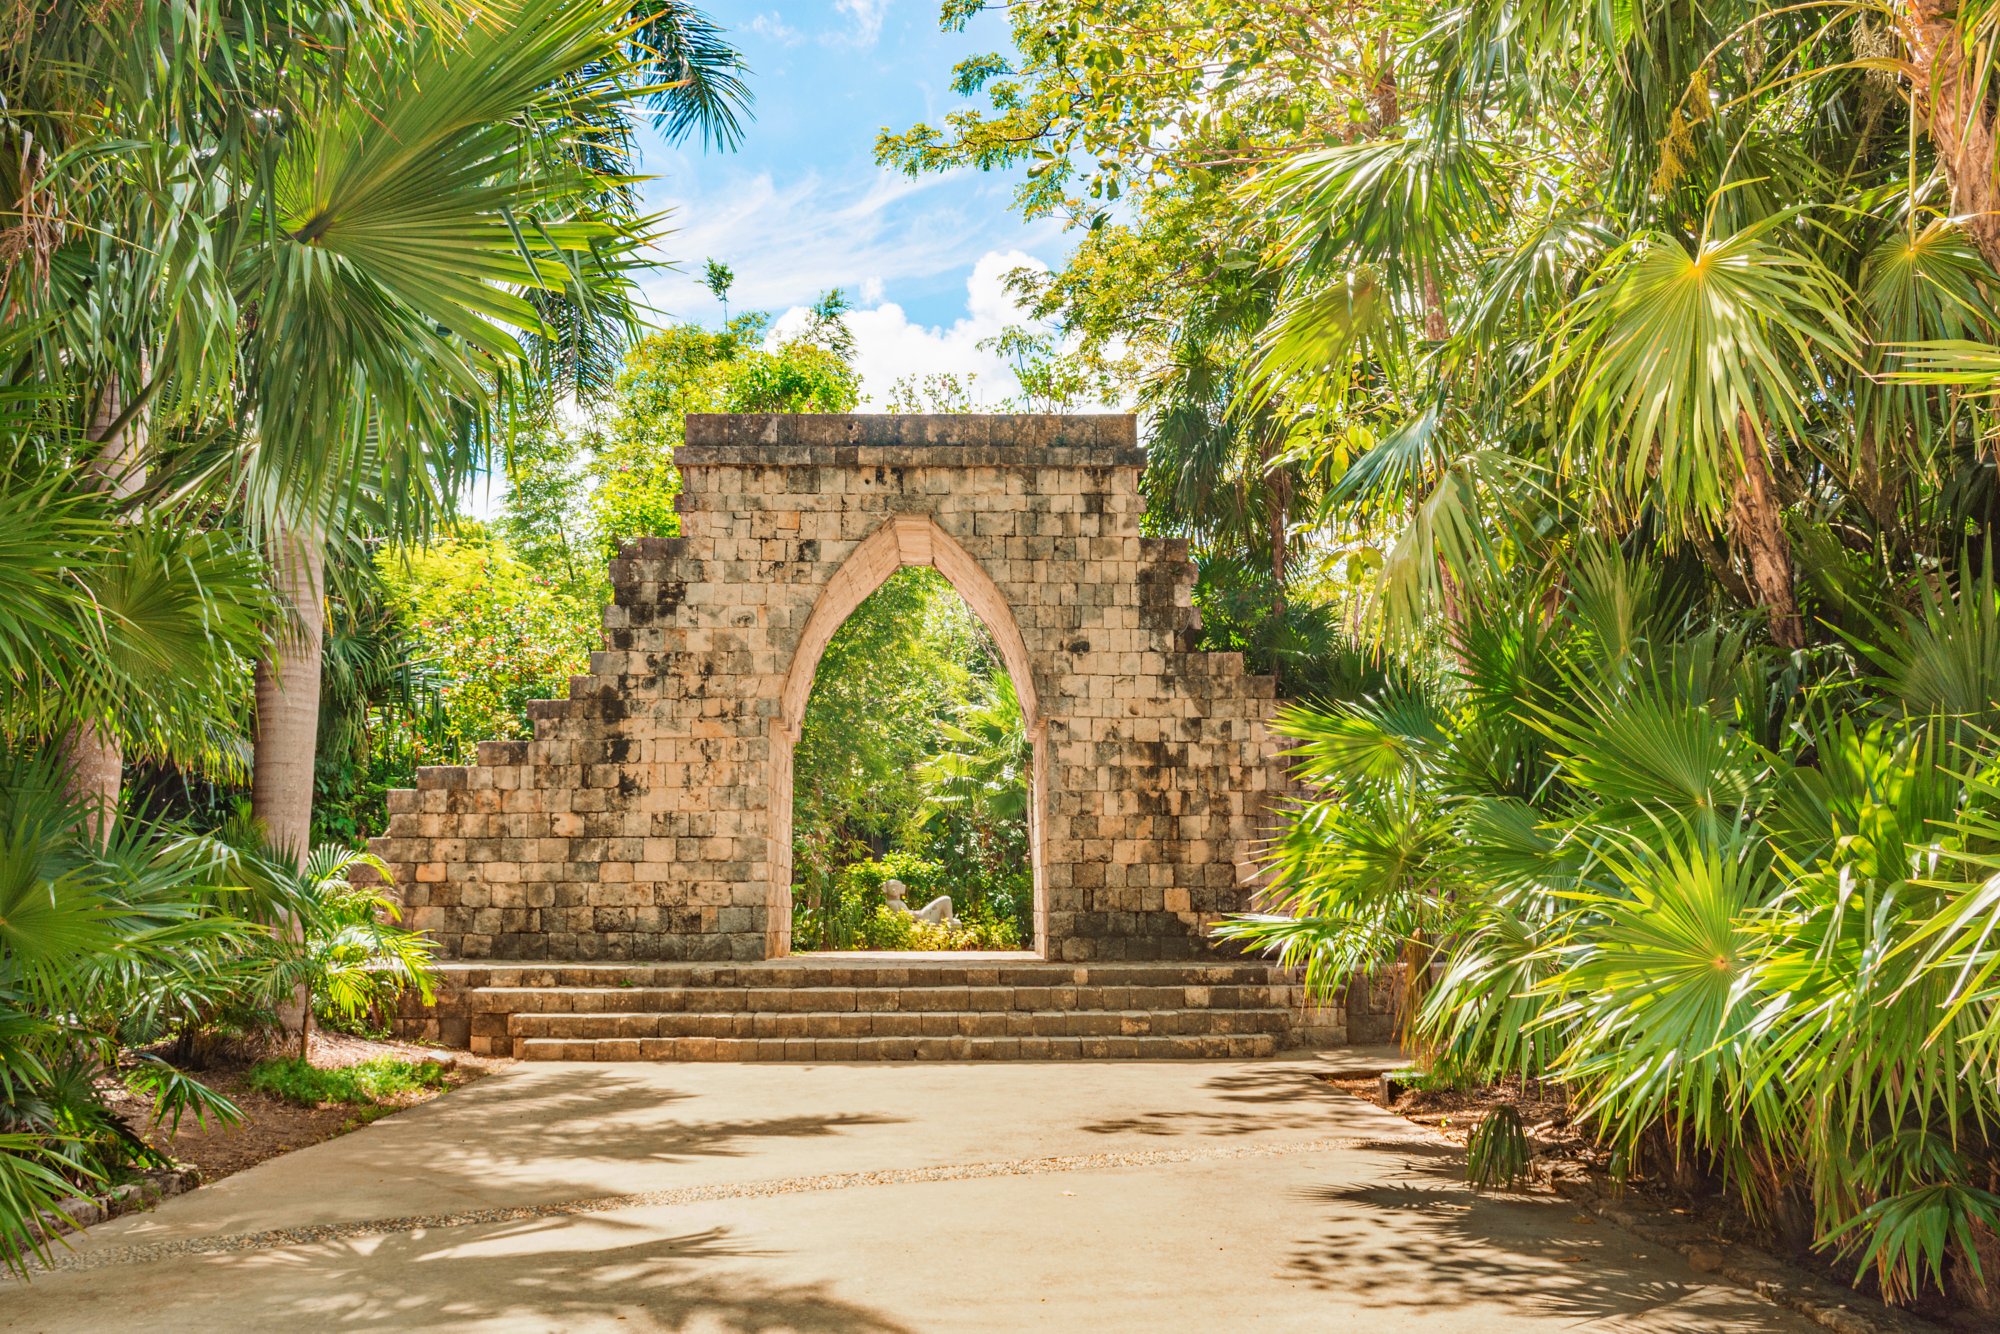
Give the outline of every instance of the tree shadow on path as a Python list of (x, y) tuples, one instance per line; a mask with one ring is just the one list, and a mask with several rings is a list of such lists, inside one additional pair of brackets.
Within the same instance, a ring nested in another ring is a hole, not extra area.
[(1730, 1331), (1773, 1331), (1805, 1328), (1793, 1316), (1749, 1294), (1704, 1281), (1672, 1250), (1646, 1247), (1640, 1240), (1578, 1212), (1573, 1204), (1543, 1196), (1474, 1192), (1463, 1181), (1458, 1153), (1441, 1152), (1425, 1161), (1408, 1158), (1392, 1178), (1309, 1190), (1296, 1197), (1325, 1210), (1326, 1220), (1318, 1235), (1300, 1242), (1284, 1268), (1287, 1278), (1365, 1309), (1440, 1312), (1454, 1308), (1532, 1309), (1577, 1322), (1605, 1321), (1620, 1329)]
[[(1357, 1117), (1355, 1101), (1328, 1086), (1315, 1068), (1299, 1065), (1271, 1065), (1219, 1074), (1207, 1080), (1203, 1087), (1228, 1107), (1161, 1111), (1086, 1123), (1080, 1128), (1095, 1135), (1136, 1134), (1157, 1137), (1188, 1135), (1207, 1137), (1238, 1136), (1277, 1131), (1316, 1131), (1324, 1134), (1382, 1136), (1386, 1124)], [(1391, 1127), (1400, 1135), (1402, 1122)]]
[[(443, 1330), (522, 1320), (552, 1331), (624, 1320), (620, 1328), (719, 1331), (729, 1334), (909, 1334), (904, 1324), (832, 1293), (824, 1283), (774, 1283), (741, 1262), (768, 1259), (771, 1253), (737, 1244), (725, 1227), (634, 1241), (624, 1246), (578, 1245), (573, 1220), (544, 1221), (444, 1230), (209, 1261), (204, 1285), (227, 1290), (227, 1311), (237, 1327), (275, 1329)], [(592, 1232), (607, 1227), (650, 1233), (644, 1225), (597, 1219)], [(171, 1322), (177, 1313), (170, 1307), (159, 1314)]]
[[(684, 1120), (646, 1115), (702, 1095), (662, 1087), (655, 1081), (621, 1076), (608, 1071), (574, 1070), (528, 1084), (471, 1089), (413, 1110), (430, 1115), (397, 1117), (394, 1129), (422, 1137), (431, 1164), (441, 1159), (428, 1135), (433, 1121), (446, 1117), (455, 1139), (478, 1146), (476, 1156), (487, 1162), (537, 1164), (566, 1156), (595, 1161), (666, 1164), (698, 1157), (743, 1157), (755, 1151), (757, 1140), (827, 1137), (858, 1127), (905, 1124), (909, 1118), (868, 1112)], [(488, 1096), (467, 1097), (473, 1090)]]

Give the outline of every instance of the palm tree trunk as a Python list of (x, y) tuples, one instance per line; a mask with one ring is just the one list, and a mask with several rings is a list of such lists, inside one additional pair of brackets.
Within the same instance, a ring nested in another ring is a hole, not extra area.
[(1995, 176), (1996, 124), (1978, 61), (1967, 59), (1958, 24), (1959, 0), (1905, 0), (1898, 20), (1911, 61), (1914, 111), (1922, 118), (1951, 187), (1954, 213), (1964, 216), (1964, 230), (1991, 265), (2000, 270), (2000, 180)]
[[(85, 809), (84, 825), (93, 841), (101, 844), (110, 837), (122, 789), (123, 750), (121, 740), (109, 720), (92, 719), (80, 723), (61, 739), (66, 793)], [(143, 411), (118, 427), (125, 403), (121, 386), (115, 378), (105, 384), (95, 407), (89, 438), (98, 445), (84, 466), (85, 477), (98, 489), (121, 501), (136, 493), (145, 481), (143, 457), (147, 431)]]
[(65, 793), (83, 812), (81, 824), (93, 844), (102, 846), (111, 835), (122, 790), (123, 749), (121, 741), (111, 726), (88, 720), (77, 725), (61, 738)]
[(312, 1010), (311, 989), (309, 985), (300, 987), (298, 1003), (301, 1014), (298, 1022), (299, 1038), (298, 1060), (304, 1065), (310, 1065), (310, 1039), (312, 1028)]
[[(1264, 464), (1271, 488), (1269, 509), (1266, 516), (1272, 581), (1271, 606), (1273, 644), (1281, 633), (1287, 608), (1285, 587), (1288, 570), (1289, 521), (1289, 503), (1291, 496), (1291, 476), (1286, 470), (1272, 466), (1279, 442), (1275, 425), (1264, 432)], [(1274, 650), (1270, 662), (1270, 673), (1275, 686), (1281, 685), (1282, 662)]]
[(308, 852), (321, 681), (321, 654), (323, 638), (324, 551), (322, 536), (312, 527), (296, 528), (281, 524), (274, 531), (271, 544), (273, 573), (280, 598), (289, 612), (268, 656), (257, 664), (255, 675), (256, 713), (252, 805), (272, 847), (302, 864)]
[(1730, 514), (1732, 538), (1743, 553), (1757, 603), (1769, 612), (1773, 640), (1783, 648), (1796, 649), (1805, 646), (1804, 627), (1797, 608), (1790, 544), (1783, 527), (1781, 506), (1772, 482), (1762, 440), (1747, 413), (1740, 413), (1738, 424), (1742, 466)]
[(1399, 85), (1394, 60), (1394, 43), (1392, 35), (1386, 29), (1377, 36), (1377, 67), (1373, 84), (1369, 91), (1371, 106), (1370, 131), (1377, 134), (1397, 124), (1400, 119)]
[(1435, 270), (1427, 267), (1422, 278), (1425, 315), (1425, 338), (1432, 342), (1442, 342), (1448, 337), (1449, 329), (1441, 288)]

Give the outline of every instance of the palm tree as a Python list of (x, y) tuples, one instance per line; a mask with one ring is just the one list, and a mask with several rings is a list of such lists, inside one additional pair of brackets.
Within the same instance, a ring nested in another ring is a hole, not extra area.
[(1561, 332), (1550, 378), (1577, 371), (1572, 397), (1578, 469), (1602, 469), (1601, 490), (1633, 508), (1648, 504), (1678, 525), (1726, 526), (1745, 556), (1754, 601), (1769, 612), (1774, 640), (1790, 649), (1806, 644), (1794, 586), (1793, 558), (1773, 474), (1781, 441), (1802, 439), (1812, 398), (1825, 375), (1856, 367), (1860, 336), (1845, 313), (1851, 301), (1845, 286), (1814, 254), (1783, 246), (1770, 235), (1786, 220), (1781, 214), (1719, 240), (1701, 236), (1691, 250), (1667, 234), (1643, 233), (1605, 257)]
[(298, 1024), (298, 1060), (309, 1063), (314, 1006), (323, 1005), (350, 1021), (374, 1010), (412, 988), (427, 1005), (432, 1000), (434, 946), (426, 935), (398, 927), (399, 908), (382, 890), (353, 884), (352, 873), (358, 866), (386, 878), (388, 868), (373, 856), (335, 845), (315, 847), (297, 870), (287, 849), (262, 849), (261, 871), (298, 910), (300, 930), (269, 937), (261, 970), (261, 988), (281, 1007), (291, 1005), (295, 993), (302, 994), (303, 1021)]
[(237, 1116), (230, 1102), (160, 1059), (130, 1057), (128, 1048), (165, 1038), (190, 1013), (202, 1012), (251, 981), (255, 971), (245, 966), (283, 905), (237, 874), (241, 867), (226, 847), (211, 839), (162, 835), (139, 821), (123, 822), (100, 838), (83, 836), (83, 806), (66, 792), (66, 776), (54, 757), (0, 753), (0, 1263), (23, 1272), (28, 1254), (47, 1254), (47, 1241), (30, 1227), (37, 1215), (130, 1166), (163, 1162), (109, 1107), (103, 1090), (121, 1085), (153, 1100), (156, 1120)]
[[(1981, 224), (1947, 217), (1916, 131), (1929, 127), (1960, 202), (1990, 187), (1994, 149), (1971, 102), (1944, 129), (1936, 107), (1990, 76), (1961, 62), (1927, 89), (1887, 80), (1843, 64), (1895, 41), (1852, 15), (1827, 32), (1780, 8), (1740, 5), (1695, 11), (1639, 6), (1622, 29), (1591, 7), (1469, 7), (1412, 46), (1391, 142), (1312, 150), (1249, 190), (1283, 285), (1250, 401), (1299, 401), (1320, 414), (1322, 439), (1296, 445), (1329, 473), (1336, 520), (1391, 544), (1373, 609), (1397, 644), (1388, 686), (1365, 699), (1288, 713), (1303, 778), (1316, 788), (1275, 843), (1273, 911), (1226, 927), (1337, 988), (1359, 967), (1407, 969), (1411, 1034), (1442, 1068), (1562, 1078), (1589, 1124), (1629, 1163), (1689, 1161), (1737, 1187), (1751, 1207), (1871, 1269), (1887, 1295), (1975, 1280), (1980, 1235), (2000, 1221), (1989, 1130), (1996, 970), (1989, 967), (1995, 830), (1990, 713), (1994, 604), (1983, 539), (1996, 516), (1982, 397), (1994, 383), (1992, 269)], [(1441, 161), (1477, 127), (1477, 151), (1455, 180), (1384, 165)], [(1991, 17), (1977, 5), (1930, 57), (1951, 67)]]
[[(259, 560), (239, 535), (214, 525), (198, 510), (162, 504), (145, 493), (74, 484), (75, 433), (64, 415), (59, 385), (0, 389), (0, 516), (8, 534), (0, 543), (0, 665), (8, 684), (0, 703), (0, 731), (13, 738), (48, 738), (57, 743), (78, 809), (100, 839), (109, 838), (121, 756), (130, 753), (226, 771), (243, 767), (235, 739), (241, 716), (238, 682), (261, 648), (268, 603)], [(33, 328), (0, 336), (0, 356), (33, 347)]]
[(997, 668), (982, 680), (978, 694), (966, 702), (957, 721), (944, 723), (939, 731), (945, 747), (924, 764), (925, 802), (928, 813), (965, 811), (979, 828), (990, 829), (1003, 824), (1017, 824), (1026, 818), (1029, 795), (1031, 748), (1016, 688), (1008, 672)]
[(697, 13), (680, 5), (647, 12), (636, 29), (625, 5), (559, 0), (526, 0), (503, 21), (483, 20), (387, 41), (374, 59), (310, 103), (276, 168), (273, 197), (239, 263), (239, 300), (259, 311), (257, 336), (248, 354), (256, 450), (244, 474), (289, 617), (258, 669), (254, 805), (274, 845), (304, 856), (310, 825), (326, 536), (350, 520), (364, 495), (391, 532), (420, 533), (449, 508), (513, 413), (552, 393), (599, 379), (588, 365), (633, 326), (631, 272), (650, 225), (633, 215), (624, 182), (625, 110), (643, 94), (642, 78), (663, 66), (678, 75), (664, 113), (669, 128), (733, 135), (736, 60)]
[[(288, 75), (315, 20), (341, 8), (285, 8), (286, 23), (271, 24), (280, 6), (235, 0), (188, 15), (154, 3), (112, 16), (78, 6), (50, 6), (0, 36), (0, 210), (6, 240), (0, 249), (0, 293), (18, 354), (9, 359), (8, 387), (33, 396), (70, 426), (52, 431), (49, 419), (28, 436), (45, 464), (60, 459), (106, 495), (111, 516), (155, 526), (174, 521), (148, 488), (154, 417), (171, 429), (228, 404), (236, 311), (226, 292), (225, 239), (214, 226), (253, 181), (258, 152), (244, 133), (257, 108), (284, 108)], [(120, 714), (128, 693), (102, 688), (81, 691), (67, 720), (48, 716), (69, 755), (71, 778), (103, 834), (117, 804), (124, 753), (145, 743)], [(266, 37), (218, 58), (239, 24)]]

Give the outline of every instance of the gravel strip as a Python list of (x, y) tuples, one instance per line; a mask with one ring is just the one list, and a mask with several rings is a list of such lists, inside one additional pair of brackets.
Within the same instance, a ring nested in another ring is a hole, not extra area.
[(623, 1210), (851, 1189), (872, 1186), (1055, 1174), (1111, 1168), (1283, 1156), (1362, 1148), (1423, 1151), (1431, 1146), (1413, 1141), (1341, 1138), (1279, 1143), (1097, 1153), (869, 1172), (850, 1172), (601, 1196), (552, 1203), (323, 1224), (105, 1248), (59, 1255), (41, 1268), (61, 1273), (146, 1263), (175, 1256), (241, 1253), (435, 1229), (587, 1215)]

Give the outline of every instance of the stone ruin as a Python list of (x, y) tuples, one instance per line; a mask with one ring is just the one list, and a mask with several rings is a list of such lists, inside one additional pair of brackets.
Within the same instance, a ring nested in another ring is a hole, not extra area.
[(616, 601), (605, 611), (605, 645), (564, 699), (534, 704), (534, 739), (483, 742), (474, 766), (421, 768), (416, 789), (390, 793), (388, 835), (370, 845), (391, 867), (408, 916), (454, 960), (757, 961), (790, 952), (792, 759), (817, 662), (832, 635), (859, 603), (903, 564), (936, 567), (987, 627), (1017, 688), (1034, 748), (1029, 824), (1034, 886), (1034, 947), (1045, 959), (1082, 963), (1200, 959), (1210, 922), (1249, 903), (1254, 852), (1282, 774), (1266, 724), (1275, 706), (1272, 680), (1246, 673), (1240, 654), (1199, 652), (1186, 543), (1144, 536), (1135, 419), (1121, 415), (691, 415), (675, 461), (683, 476), (679, 536), (632, 542), (610, 566)]

